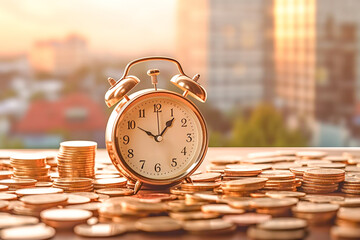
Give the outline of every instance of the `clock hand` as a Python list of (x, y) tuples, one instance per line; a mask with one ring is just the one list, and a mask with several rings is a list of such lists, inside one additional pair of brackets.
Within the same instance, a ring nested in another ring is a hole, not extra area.
[(165, 132), (168, 127), (171, 127), (174, 120), (174, 118), (172, 118), (172, 119), (167, 121), (166, 124), (166, 126), (163, 130), (159, 136), (162, 136)]
[(156, 111), (157, 115), (157, 121), (158, 131), (158, 135), (160, 135), (160, 131), (159, 118), (159, 111)]
[(144, 131), (147, 135), (155, 138), (155, 134), (154, 136), (150, 131), (144, 130), (143, 128), (137, 127), (141, 130)]

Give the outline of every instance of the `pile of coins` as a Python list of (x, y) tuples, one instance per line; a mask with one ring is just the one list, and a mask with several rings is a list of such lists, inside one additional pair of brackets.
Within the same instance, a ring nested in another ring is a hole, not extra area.
[[(311, 151), (280, 151), (252, 153), (246, 156), (226, 155), (212, 159), (204, 172), (196, 171), (188, 181), (164, 190), (143, 188), (139, 193), (133, 195), (133, 183), (122, 177), (110, 162), (94, 164), (96, 144), (89, 142), (62, 142), (57, 160), (59, 173), (54, 165), (55, 159), (50, 156), (42, 159), (40, 165), (47, 167), (43, 163), (51, 164), (50, 172), (51, 180), (16, 178), (15, 169), (20, 162), (12, 160), (14, 171), (0, 170), (0, 238), (7, 239), (15, 238), (20, 239), (45, 239), (53, 237), (55, 233), (62, 234), (63, 230), (71, 231), (80, 236), (102, 238), (137, 232), (149, 233), (188, 234), (239, 234), (242, 239), (246, 233), (250, 239), (302, 239), (312, 235), (313, 228), (309, 231), (308, 226), (331, 226), (335, 222), (336, 226), (331, 227), (331, 237), (335, 239), (359, 239), (360, 215), (360, 186), (360, 158), (348, 154), (341, 156), (326, 156), (325, 152)], [(88, 166), (86, 158), (91, 160)], [(26, 168), (32, 163), (27, 163)]]
[(330, 193), (335, 191), (338, 190), (339, 184), (340, 182), (344, 181), (345, 177), (345, 171), (340, 169), (323, 169), (319, 168), (321, 169), (314, 169), (306, 170), (303, 176), (303, 181), (302, 188), (304, 192), (309, 193)]
[(88, 192), (93, 191), (93, 179), (89, 178), (59, 178), (53, 181), (53, 187), (63, 189), (65, 193), (66, 192)]
[(11, 165), (13, 169), (13, 177), (19, 179), (34, 179), (40, 182), (49, 181), (50, 181), (49, 171), (50, 167), (46, 165), (46, 156), (38, 154), (17, 154), (11, 156)]
[(58, 165), (58, 173), (61, 178), (75, 178), (79, 177), (86, 178), (94, 178), (95, 174), (94, 168), (95, 164), (95, 155), (97, 146), (97, 142), (87, 141), (68, 141), (60, 143), (60, 149), (57, 157)]

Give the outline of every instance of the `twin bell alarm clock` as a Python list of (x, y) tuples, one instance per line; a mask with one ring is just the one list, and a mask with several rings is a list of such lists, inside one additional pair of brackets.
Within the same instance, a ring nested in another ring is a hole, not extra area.
[[(197, 74), (192, 79), (186, 75), (178, 61), (167, 57), (147, 57), (134, 60), (127, 65), (121, 78), (117, 81), (112, 78), (107, 79), (111, 86), (105, 95), (105, 101), (108, 107), (116, 105), (109, 118), (106, 129), (106, 147), (112, 162), (115, 166), (134, 186), (134, 193), (138, 192), (142, 186), (152, 188), (168, 187), (177, 184), (182, 181), (191, 182), (190, 176), (201, 164), (207, 151), (208, 143), (208, 136), (206, 124), (203, 116), (194, 103), (187, 98), (189, 95), (201, 102), (206, 102), (206, 91), (197, 81), (201, 75)], [(179, 73), (171, 78), (170, 82), (185, 92), (182, 94), (157, 88), (159, 69), (151, 69), (147, 72), (154, 87), (150, 89), (140, 90), (130, 95), (127, 94), (141, 81), (135, 76), (128, 75), (131, 67), (146, 61), (167, 61), (176, 64)]]

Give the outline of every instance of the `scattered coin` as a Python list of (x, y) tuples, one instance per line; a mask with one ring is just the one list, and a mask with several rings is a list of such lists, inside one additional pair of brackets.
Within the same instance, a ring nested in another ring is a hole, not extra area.
[(52, 238), (55, 234), (56, 233), (54, 228), (47, 226), (42, 223), (38, 223), (40, 224), (25, 226), (21, 226), (9, 228), (0, 231), (0, 238), (6, 240), (17, 240), (21, 239), (26, 240), (43, 240)]
[(76, 234), (85, 237), (99, 237), (97, 238), (104, 237), (109, 237), (121, 235), (127, 231), (126, 227), (122, 224), (112, 223), (98, 223), (96, 224), (90, 225), (86, 224), (82, 224), (75, 226), (74, 231)]
[(182, 226), (180, 222), (169, 217), (165, 216), (161, 216), (157, 217), (151, 217), (139, 219), (135, 224), (136, 228), (142, 231), (149, 232), (171, 232), (178, 231), (182, 229)]
[(49, 209), (42, 211), (40, 215), (42, 221), (46, 224), (52, 227), (57, 228), (71, 228), (79, 224), (84, 223), (93, 215), (91, 211), (84, 210), (80, 209)]
[(239, 226), (248, 226), (262, 223), (263, 222), (270, 220), (272, 217), (272, 216), (268, 214), (252, 213), (245, 213), (241, 215), (229, 215), (223, 216), (223, 220), (231, 222)]
[(225, 221), (221, 219), (213, 219), (209, 220), (204, 220), (188, 221), (183, 224), (183, 228), (187, 231), (196, 234), (221, 234), (229, 232), (236, 230), (236, 225), (231, 222)]

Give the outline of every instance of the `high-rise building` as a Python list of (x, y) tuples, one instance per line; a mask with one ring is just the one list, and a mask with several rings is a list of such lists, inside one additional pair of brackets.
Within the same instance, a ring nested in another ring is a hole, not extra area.
[(75, 35), (69, 35), (66, 39), (62, 40), (54, 40), (40, 41), (36, 42), (30, 52), (29, 57), (31, 65), (36, 72), (52, 74), (57, 75), (66, 75), (71, 73), (75, 71), (88, 63), (88, 57), (87, 43), (85, 39), (79, 36)]
[(260, 0), (247, 1), (243, 0), (202, 0), (198, 1), (182, 0), (178, 2), (178, 55), (180, 60), (185, 63), (185, 70), (192, 74), (197, 73), (201, 74), (200, 82), (204, 83), (208, 91), (209, 102), (221, 110), (227, 110), (237, 107), (246, 108), (255, 106), (266, 98), (267, 66), (269, 59), (271, 40), (269, 30), (272, 24), (271, 20), (272, 10), (271, 12), (272, 1)]
[(353, 121), (356, 103), (360, 98), (360, 74), (356, 73), (360, 70), (359, 52), (360, 42), (357, 40), (360, 32), (360, 16), (357, 12), (360, 6), (360, 1), (354, 0), (339, 1), (335, 0), (274, 0), (274, 69), (275, 103), (284, 110), (291, 124), (296, 126), (307, 125), (317, 137), (312, 144), (319, 145), (343, 145), (348, 143), (335, 143), (327, 140), (344, 134), (345, 129), (352, 130), (354, 126)]

